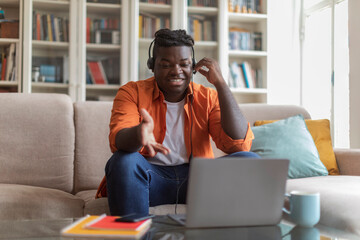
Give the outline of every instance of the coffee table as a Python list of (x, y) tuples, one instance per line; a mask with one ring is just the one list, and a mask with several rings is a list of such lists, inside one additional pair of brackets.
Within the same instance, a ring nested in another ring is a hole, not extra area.
[[(289, 222), (283, 221), (278, 225), (274, 226), (250, 227), (224, 228), (194, 229), (188, 229), (178, 225), (166, 216), (157, 216), (153, 219), (153, 223), (151, 228), (142, 239), (192, 239), (247, 239), (251, 240), (264, 239), (276, 240), (285, 239), (289, 240), (298, 239), (311, 240), (330, 239), (360, 239), (360, 236), (334, 229), (318, 225), (314, 228), (306, 229), (297, 227)], [(7, 220), (9, 221), (0, 220), (0, 239), (70, 239), (60, 237), (60, 230), (73, 222), (77, 219), (69, 218), (66, 219), (46, 220)]]

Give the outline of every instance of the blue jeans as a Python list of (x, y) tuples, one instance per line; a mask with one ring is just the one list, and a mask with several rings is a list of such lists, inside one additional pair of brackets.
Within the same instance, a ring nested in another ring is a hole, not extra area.
[[(131, 153), (119, 151), (114, 153), (112, 157), (107, 162), (105, 170), (106, 174), (108, 202), (111, 214), (119, 216), (133, 213), (137, 213), (147, 215), (149, 212), (149, 207), (165, 204), (176, 204), (174, 203), (184, 204), (186, 200), (188, 178), (189, 164), (173, 166), (162, 166), (149, 163), (142, 155), (137, 152)], [(238, 152), (225, 156), (230, 158), (230, 156), (260, 158), (256, 153), (248, 152)]]

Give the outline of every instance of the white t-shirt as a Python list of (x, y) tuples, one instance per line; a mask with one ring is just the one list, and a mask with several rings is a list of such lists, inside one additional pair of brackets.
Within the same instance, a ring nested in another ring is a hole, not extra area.
[(166, 120), (166, 132), (164, 140), (163, 145), (172, 151), (167, 155), (162, 154), (158, 153), (152, 158), (148, 158), (148, 162), (159, 165), (178, 165), (183, 164), (188, 162), (186, 149), (184, 137), (184, 126), (185, 116), (184, 111), (185, 97), (182, 101), (174, 103), (165, 101), (167, 105)]

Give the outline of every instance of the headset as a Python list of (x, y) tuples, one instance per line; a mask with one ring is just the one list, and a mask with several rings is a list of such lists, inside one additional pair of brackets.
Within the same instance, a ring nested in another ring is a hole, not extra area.
[[(147, 61), (147, 67), (151, 70), (153, 71), (154, 69), (155, 60), (154, 57), (151, 56), (151, 49), (153, 44), (154, 46), (155, 38), (151, 43), (148, 50), (148, 57), (149, 57)], [(193, 74), (194, 74), (197, 72), (193, 69), (195, 69), (196, 62), (195, 58), (195, 54), (193, 46), (191, 46), (192, 52), (192, 64)]]

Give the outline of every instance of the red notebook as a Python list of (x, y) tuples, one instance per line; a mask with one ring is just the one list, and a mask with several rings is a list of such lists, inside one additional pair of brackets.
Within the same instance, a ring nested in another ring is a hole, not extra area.
[(148, 227), (151, 223), (151, 219), (147, 219), (142, 221), (136, 222), (115, 222), (115, 218), (116, 219), (120, 217), (103, 215), (85, 225), (85, 228), (90, 229), (114, 230), (125, 230), (140, 231), (144, 228)]

